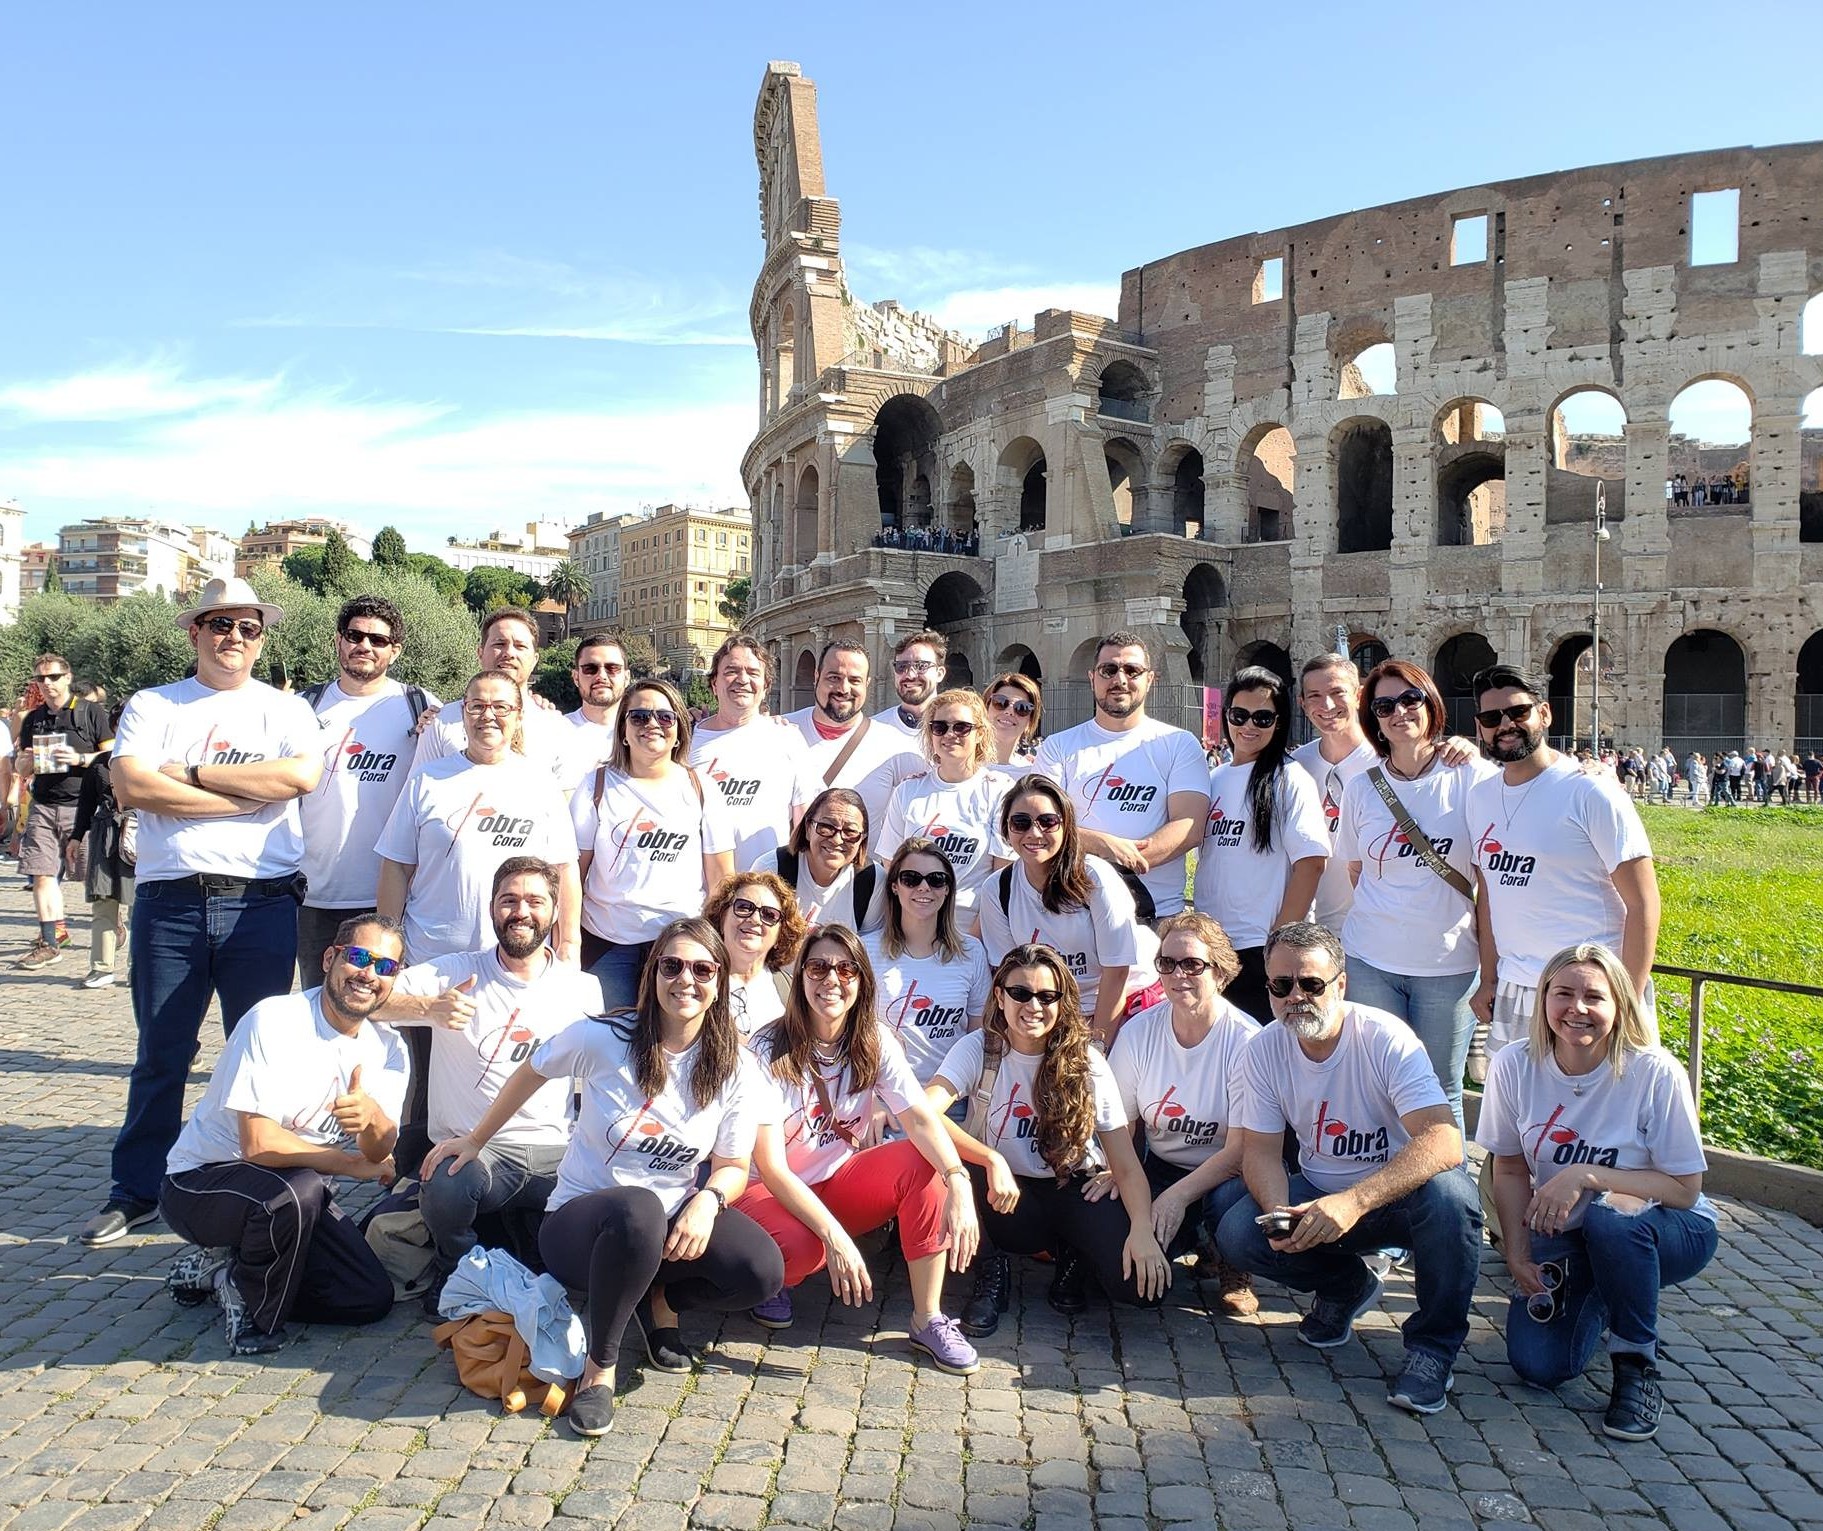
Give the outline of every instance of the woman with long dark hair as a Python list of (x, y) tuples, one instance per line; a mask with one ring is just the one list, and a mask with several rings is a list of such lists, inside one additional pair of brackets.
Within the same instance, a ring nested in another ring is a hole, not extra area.
[(1224, 689), (1223, 726), (1234, 755), (1231, 762), (1214, 766), (1210, 780), (1210, 810), (1199, 853), (1193, 888), (1194, 907), (1215, 919), (1228, 934), (1241, 969), (1226, 991), (1227, 1000), (1263, 1023), (1274, 1015), (1267, 995), (1264, 950), (1267, 935), (1280, 925), (1307, 919), (1331, 846), (1318, 788), (1306, 771), (1287, 758), (1292, 715), (1288, 683), (1275, 672), (1259, 665), (1235, 671)]
[(459, 1170), (550, 1078), (573, 1078), (582, 1104), (539, 1238), (539, 1249), (551, 1273), (569, 1288), (587, 1290), (587, 1362), (570, 1410), (571, 1425), (584, 1436), (605, 1435), (613, 1419), (616, 1359), (627, 1320), (639, 1312), (649, 1362), (659, 1370), (688, 1373), (694, 1360), (678, 1332), (680, 1312), (743, 1310), (777, 1288), (783, 1269), (776, 1243), (731, 1202), (746, 1186), (757, 1118), (756, 1081), (745, 1061), (724, 988), (729, 959), (720, 935), (708, 920), (694, 917), (672, 922), (657, 935), (634, 1008), (574, 1023), (538, 1047), (508, 1080), (472, 1132), (434, 1147), (423, 1166), (426, 1179), (448, 1160)]

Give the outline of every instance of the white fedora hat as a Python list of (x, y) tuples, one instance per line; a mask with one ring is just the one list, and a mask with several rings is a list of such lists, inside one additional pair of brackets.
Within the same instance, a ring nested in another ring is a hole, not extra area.
[(193, 606), (178, 613), (177, 626), (186, 630), (193, 624), (213, 611), (237, 608), (254, 608), (259, 612), (262, 622), (268, 626), (276, 624), (284, 615), (282, 607), (261, 601), (249, 582), (237, 577), (219, 577), (208, 580)]

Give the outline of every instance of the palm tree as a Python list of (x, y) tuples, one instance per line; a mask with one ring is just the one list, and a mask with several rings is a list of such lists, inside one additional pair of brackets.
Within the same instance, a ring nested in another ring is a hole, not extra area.
[(564, 637), (569, 637), (572, 607), (587, 600), (592, 593), (592, 583), (588, 575), (575, 560), (566, 558), (558, 562), (544, 583), (545, 598), (560, 602), (564, 607)]

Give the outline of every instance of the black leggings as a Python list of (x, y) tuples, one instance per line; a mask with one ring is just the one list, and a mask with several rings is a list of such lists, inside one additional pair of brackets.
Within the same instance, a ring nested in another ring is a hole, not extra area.
[(1060, 1184), (1052, 1177), (1016, 1177), (1021, 1193), (1012, 1213), (997, 1213), (987, 1202), (985, 1169), (971, 1164), (969, 1168), (984, 1239), (1000, 1252), (1030, 1255), (1046, 1251), (1060, 1256), (1069, 1248), (1084, 1260), (1109, 1298), (1134, 1306), (1155, 1307), (1161, 1299), (1142, 1297), (1133, 1278), (1121, 1274), (1122, 1252), (1131, 1227), (1124, 1204), (1111, 1197), (1090, 1203), (1081, 1194), (1088, 1176), (1077, 1174)]
[(1266, 987), (1267, 978), (1263, 945), (1256, 947), (1236, 948), (1235, 953), (1240, 965), (1239, 973), (1223, 990), (1223, 998), (1263, 1025), (1271, 1023), (1274, 1017)]
[(602, 1366), (614, 1364), (627, 1323), (639, 1301), (655, 1283), (663, 1287), (666, 1301), (677, 1311), (737, 1311), (756, 1306), (784, 1286), (784, 1260), (775, 1241), (747, 1215), (731, 1207), (719, 1213), (705, 1251), (693, 1261), (668, 1261), (661, 1255), (672, 1222), (656, 1193), (642, 1187), (616, 1186), (577, 1197), (545, 1216), (538, 1243), (549, 1272), (570, 1289), (588, 1292), (586, 1324), (589, 1359)]

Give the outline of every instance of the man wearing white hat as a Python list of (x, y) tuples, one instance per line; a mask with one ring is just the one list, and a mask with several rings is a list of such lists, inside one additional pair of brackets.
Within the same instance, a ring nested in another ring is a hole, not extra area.
[(112, 1186), (107, 1203), (80, 1231), (89, 1248), (113, 1243), (155, 1216), (167, 1156), (181, 1129), (184, 1086), (211, 996), (217, 996), (228, 1032), (255, 1003), (289, 990), (297, 943), (297, 910), (304, 893), (299, 798), (313, 790), (323, 769), (317, 721), (304, 701), (252, 679), (267, 629), (284, 615), (238, 577), (209, 580), (196, 604), (178, 615), (196, 656), (195, 677), (137, 692), (127, 704), (117, 729), (111, 776), (118, 804), (139, 810), (136, 905), (131, 935), (131, 992), (139, 1038), (124, 1122), (113, 1149)]

